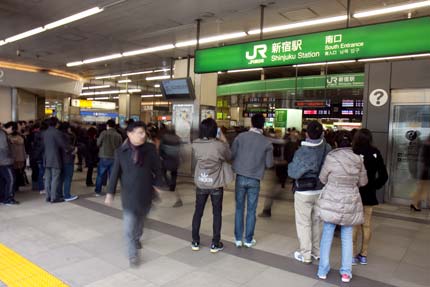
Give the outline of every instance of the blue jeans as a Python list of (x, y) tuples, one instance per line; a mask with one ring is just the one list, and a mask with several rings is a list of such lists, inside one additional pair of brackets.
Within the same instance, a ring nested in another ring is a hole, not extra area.
[(97, 193), (101, 193), (103, 181), (103, 179), (106, 174), (106, 172), (109, 176), (111, 174), (112, 166), (113, 168), (114, 159), (100, 158), (100, 160), (98, 164), (97, 174), (95, 192)]
[[(321, 239), (320, 248), (320, 258), (318, 272), (318, 276), (325, 276), (330, 270), (330, 252), (335, 229), (337, 225), (330, 223), (324, 222), (323, 230)], [(340, 274), (346, 274), (352, 277), (352, 271), (353, 243), (352, 238), (353, 226), (341, 226), (341, 249), (342, 249)]]
[(6, 203), (14, 199), (14, 181), (15, 179), (13, 173), (13, 166), (0, 166), (0, 192), (1, 190), (0, 198), (4, 201), (2, 202)]
[(149, 207), (142, 212), (137, 213), (129, 210), (123, 210), (123, 219), (124, 233), (126, 244), (128, 257), (129, 259), (138, 257), (138, 253), (137, 244), (140, 240), (142, 236), (143, 232), (144, 225), (144, 221), (149, 211)]
[(64, 164), (62, 169), (61, 178), (60, 193), (61, 195), (61, 188), (63, 188), (62, 193), (63, 194), (65, 199), (71, 198), (72, 197), (71, 192), (70, 194), (71, 188), (72, 180), (74, 172), (74, 163), (67, 163), (65, 164)]
[(236, 241), (242, 241), (244, 230), (244, 219), (245, 199), (247, 203), (246, 225), (245, 240), (243, 241), (250, 244), (253, 239), (256, 221), (256, 211), (258, 202), (258, 198), (260, 189), (260, 180), (247, 177), (239, 175), (237, 175), (236, 180), (235, 195), (236, 201), (235, 224), (235, 237)]

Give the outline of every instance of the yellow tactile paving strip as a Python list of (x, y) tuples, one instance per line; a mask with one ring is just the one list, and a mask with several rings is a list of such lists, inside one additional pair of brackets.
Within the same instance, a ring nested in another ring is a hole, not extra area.
[(68, 285), (34, 264), (9, 248), (2, 244), (0, 244), (0, 280), (9, 287), (68, 287)]

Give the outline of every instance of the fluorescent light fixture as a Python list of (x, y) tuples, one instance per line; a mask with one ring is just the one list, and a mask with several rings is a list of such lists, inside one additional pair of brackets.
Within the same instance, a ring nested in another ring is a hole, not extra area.
[[(202, 38), (199, 39), (199, 43), (202, 44), (208, 43), (237, 38), (246, 37), (248, 33), (244, 32), (237, 32), (233, 33), (223, 34), (220, 35)], [(177, 47), (181, 47), (192, 46), (197, 44), (197, 40), (195, 38), (194, 40), (190, 40), (176, 43), (175, 46)]]
[(327, 62), (323, 62), (313, 63), (305, 64), (293, 65), (293, 67), (304, 67), (313, 66), (330, 65), (338, 64), (353, 63), (357, 61), (355, 60), (344, 60), (346, 61), (341, 61)]
[(128, 83), (132, 82), (132, 80), (128, 79), (124, 80), (119, 80), (118, 83)]
[(160, 84), (156, 84), (155, 83), (154, 88), (159, 88), (160, 86)]
[(360, 12), (353, 14), (354, 19), (355, 18), (361, 18), (368, 17), (385, 14), (393, 13), (397, 12), (410, 10), (413, 9), (425, 7), (429, 7), (430, 5), (430, 1), (421, 1), (423, 2), (419, 2), (390, 7), (379, 9), (361, 12)]
[(262, 68), (253, 68), (251, 69), (234, 70), (228, 70), (227, 73), (234, 73), (245, 72), (260, 71), (264, 69)]
[(116, 74), (114, 75), (107, 75), (95, 77), (96, 80), (103, 79), (114, 78), (119, 77), (122, 75), (120, 74)]
[(172, 44), (168, 44), (166, 45), (165, 45), (153, 47), (137, 50), (125, 52), (122, 55), (126, 57), (127, 56), (131, 56), (149, 53), (155, 52), (172, 49), (176, 47)]
[(385, 57), (375, 58), (373, 58), (361, 59), (357, 61), (361, 62), (377, 61), (390, 60), (402, 59), (411, 58), (426, 57), (430, 57), (430, 53), (426, 53), (422, 54), (415, 54), (399, 56)]
[(162, 97), (162, 95), (160, 94), (156, 94), (152, 95), (141, 95), (141, 98), (149, 98), (158, 97)]
[(120, 98), (118, 97), (120, 96), (114, 96), (116, 97), (112, 97), (112, 99), (116, 99), (115, 100)]
[(87, 100), (94, 100), (94, 98), (87, 98)]
[(119, 53), (115, 53), (117, 54), (113, 54), (105, 56), (94, 58), (83, 60), (83, 64), (87, 64), (97, 62), (109, 60), (119, 58), (121, 58), (123, 55)]
[(150, 77), (146, 77), (146, 81), (161, 80), (165, 79), (169, 79), (171, 78), (170, 75), (167, 75), (163, 76), (158, 76)]
[(112, 90), (106, 91), (90, 92), (86, 92), (79, 94), (82, 96), (102, 95), (108, 94), (112, 94), (129, 93), (134, 93), (141, 92), (141, 89), (130, 89), (126, 90)]
[(42, 32), (46, 30), (42, 27), (38, 27), (38, 28), (33, 29), (16, 35), (8, 38), (4, 40), (4, 42), (9, 43), (29, 37)]
[(146, 71), (136, 72), (125, 73), (120, 75), (123, 76), (130, 76), (134, 75), (147, 74), (155, 72), (156, 71), (150, 70)]
[(76, 62), (71, 62), (66, 64), (67, 67), (71, 67), (76, 66), (83, 65), (83, 62), (81, 61), (74, 61)]
[(160, 69), (152, 71), (155, 73), (158, 72), (165, 72), (170, 71), (170, 68), (163, 68), (165, 69)]
[(99, 97), (95, 98), (95, 100), (107, 100), (110, 98), (108, 97)]
[(95, 7), (84, 11), (70, 16), (51, 23), (44, 26), (45, 29), (51, 29), (79, 20), (93, 15), (99, 13), (103, 11), (103, 9), (98, 7)]
[[(343, 15), (341, 16), (337, 16), (331, 17), (312, 20), (300, 22), (289, 24), (279, 26), (275, 26), (266, 28), (263, 29), (263, 33), (267, 33), (279, 31), (305, 27), (318, 25), (323, 24), (338, 22), (344, 21), (347, 20), (347, 15)], [(253, 29), (255, 30), (248, 31), (248, 34), (252, 35), (259, 34), (260, 34), (261, 29)]]
[[(4, 40), (0, 41), (0, 46), (9, 43), (23, 39), (45, 31), (56, 28), (63, 25), (73, 22), (78, 20), (98, 13), (103, 11), (103, 8), (95, 7), (84, 11), (67, 17), (54, 22), (48, 24), (42, 27), (35, 28), (31, 30), (12, 36)], [(68, 63), (74, 65), (66, 65), (69, 66), (76, 66), (78, 62)]]
[(108, 88), (111, 86), (109, 85), (101, 85), (99, 86), (91, 86), (83, 87), (82, 90), (86, 90), (99, 89)]

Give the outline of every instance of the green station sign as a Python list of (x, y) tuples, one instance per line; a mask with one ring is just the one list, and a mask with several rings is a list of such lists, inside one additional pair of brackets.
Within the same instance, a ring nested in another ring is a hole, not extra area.
[(195, 51), (195, 73), (201, 73), (216, 72), (237, 69), (244, 69), (310, 63), (336, 61), (380, 57), (430, 52), (430, 17), (424, 17), (415, 19), (344, 29), (287, 37), (206, 49)]
[(275, 127), (280, 128), (284, 128), (286, 127), (288, 110), (286, 109), (276, 109), (275, 112), (275, 124), (274, 122)]

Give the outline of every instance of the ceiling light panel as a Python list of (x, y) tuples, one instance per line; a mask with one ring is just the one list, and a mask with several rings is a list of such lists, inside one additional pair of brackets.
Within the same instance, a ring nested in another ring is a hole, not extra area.
[(426, 7), (430, 7), (430, 1), (421, 1), (423, 2), (419, 2), (402, 5), (395, 6), (367, 11), (354, 13), (353, 16), (355, 18), (362, 18), (375, 16), (385, 14), (393, 13), (397, 12), (406, 11), (413, 9), (421, 8)]

